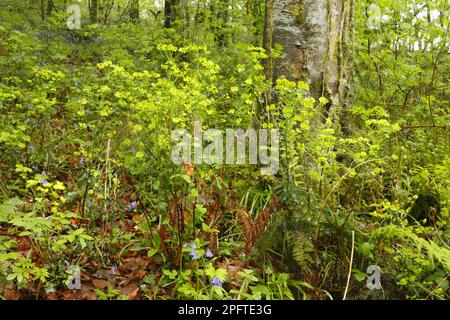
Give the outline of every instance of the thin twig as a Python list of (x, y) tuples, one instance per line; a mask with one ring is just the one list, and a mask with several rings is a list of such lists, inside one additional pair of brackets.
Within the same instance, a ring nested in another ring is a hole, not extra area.
[(351, 256), (349, 270), (346, 287), (345, 290), (343, 298), (344, 301), (346, 299), (347, 293), (349, 287), (351, 275), (352, 269), (353, 259), (354, 251), (355, 233), (356, 232), (352, 231), (352, 239)]
[(107, 204), (109, 192), (108, 183), (110, 175), (110, 149), (111, 139), (108, 139), (107, 144), (106, 151), (105, 172), (104, 193), (104, 215), (105, 223), (110, 220), (109, 219), (109, 215), (107, 212), (108, 206), (108, 202)]

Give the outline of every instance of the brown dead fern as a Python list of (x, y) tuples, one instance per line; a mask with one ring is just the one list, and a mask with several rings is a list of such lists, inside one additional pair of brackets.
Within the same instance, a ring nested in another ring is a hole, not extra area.
[(277, 209), (279, 204), (279, 200), (278, 197), (274, 197), (268, 206), (262, 211), (253, 219), (242, 207), (237, 207), (236, 212), (237, 218), (241, 225), (243, 230), (245, 241), (245, 250), (248, 254), (252, 250), (258, 240), (267, 228), (270, 222), (271, 216)]

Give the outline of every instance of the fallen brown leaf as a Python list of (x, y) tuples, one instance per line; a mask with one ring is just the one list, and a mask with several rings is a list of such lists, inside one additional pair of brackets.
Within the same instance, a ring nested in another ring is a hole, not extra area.
[(91, 281), (95, 287), (95, 288), (99, 289), (108, 288), (106, 287), (111, 286), (111, 283), (109, 281), (105, 280), (97, 279), (95, 279)]
[(137, 288), (129, 294), (128, 295), (128, 300), (134, 300), (136, 298), (137, 294), (139, 291), (139, 287)]

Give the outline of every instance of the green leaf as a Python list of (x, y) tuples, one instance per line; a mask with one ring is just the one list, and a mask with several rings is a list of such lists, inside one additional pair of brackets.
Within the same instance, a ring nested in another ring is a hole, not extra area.
[(261, 285), (257, 285), (252, 287), (251, 286), (252, 294), (257, 294), (264, 295), (266, 297), (270, 297), (271, 294), (269, 289), (265, 286)]
[(356, 280), (358, 281), (362, 281), (367, 278), (367, 274), (359, 270), (355, 269), (352, 270), (352, 271), (354, 274)]
[(202, 227), (205, 232), (210, 233), (214, 233), (214, 232), (218, 233), (219, 231), (219, 230), (212, 228), (205, 223), (202, 223)]
[(155, 255), (159, 250), (157, 248), (153, 248), (153, 249), (148, 250), (147, 255), (149, 257), (151, 257)]
[(6, 279), (8, 281), (13, 281), (17, 276), (17, 274), (9, 274)]

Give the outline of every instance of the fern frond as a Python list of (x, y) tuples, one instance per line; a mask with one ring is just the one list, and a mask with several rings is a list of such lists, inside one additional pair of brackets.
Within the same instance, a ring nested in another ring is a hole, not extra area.
[(409, 242), (411, 244), (416, 247), (418, 253), (420, 254), (424, 250), (426, 253), (426, 255), (431, 262), (437, 261), (448, 271), (450, 271), (450, 250), (435, 243), (434, 241), (425, 239), (420, 237), (409, 229), (407, 228), (400, 228), (394, 225), (387, 225), (389, 226), (382, 227), (376, 230), (372, 233), (372, 237), (390, 239), (394, 238)]
[(288, 240), (292, 255), (293, 259), (301, 269), (306, 269), (312, 262), (312, 253), (314, 248), (311, 240), (305, 233), (298, 231), (294, 232), (290, 232)]

